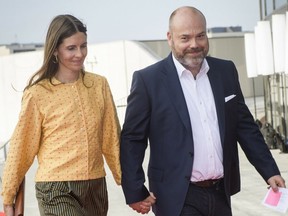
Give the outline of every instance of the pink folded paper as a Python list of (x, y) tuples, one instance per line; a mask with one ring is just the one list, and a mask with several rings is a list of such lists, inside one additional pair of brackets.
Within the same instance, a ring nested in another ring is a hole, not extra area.
[(266, 204), (273, 206), (277, 206), (281, 197), (282, 192), (275, 192), (271, 189), (265, 201)]

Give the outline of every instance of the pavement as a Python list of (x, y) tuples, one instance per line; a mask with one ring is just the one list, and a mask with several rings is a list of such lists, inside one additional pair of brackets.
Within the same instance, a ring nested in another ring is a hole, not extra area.
[[(232, 197), (232, 206), (233, 216), (275, 216), (288, 215), (288, 212), (284, 214), (272, 210), (266, 207), (261, 204), (267, 191), (267, 185), (246, 158), (242, 150), (239, 147), (239, 152), (241, 175), (241, 192), (233, 196)], [(108, 168), (107, 169), (107, 182), (109, 201), (109, 207), (108, 216), (135, 216), (140, 215), (132, 210), (126, 205), (121, 186), (117, 186)], [(37, 162), (36, 160), (26, 175), (25, 207), (25, 216), (39, 216), (37, 201), (35, 197), (34, 182), (34, 177), (37, 167)], [(270, 150), (277, 163), (283, 177), (288, 184), (288, 154), (281, 153), (279, 149)], [(257, 98), (257, 118), (260, 119), (264, 112), (263, 98)], [(252, 114), (254, 113), (254, 100), (251, 98), (246, 98), (246, 103), (250, 109)], [(144, 168), (147, 168), (148, 155), (148, 151), (144, 163)], [(2, 173), (3, 165), (3, 161), (0, 165), (0, 174)], [(147, 216), (152, 216), (154, 215), (151, 211)], [(2, 210), (2, 206), (0, 203), (0, 213)], [(2, 197), (0, 197), (0, 201), (2, 204)]]

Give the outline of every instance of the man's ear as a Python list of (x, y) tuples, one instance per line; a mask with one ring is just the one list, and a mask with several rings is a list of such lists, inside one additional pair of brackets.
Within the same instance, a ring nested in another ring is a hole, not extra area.
[(171, 46), (172, 40), (172, 35), (170, 31), (168, 31), (167, 34), (167, 39), (169, 46)]

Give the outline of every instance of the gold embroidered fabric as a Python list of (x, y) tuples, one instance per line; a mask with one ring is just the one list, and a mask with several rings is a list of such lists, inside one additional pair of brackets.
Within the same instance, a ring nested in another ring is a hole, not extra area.
[(16, 193), (17, 188), (36, 156), (39, 164), (35, 179), (36, 182), (45, 181), (66, 181), (96, 179), (106, 175), (104, 168), (104, 156), (117, 184), (121, 184), (121, 173), (119, 155), (119, 143), (120, 127), (113, 99), (108, 83), (104, 77), (94, 74), (86, 72), (84, 78), (84, 85), (82, 77), (73, 83), (63, 84), (54, 78), (52, 80), (53, 86), (48, 80), (44, 80), (26, 90), (23, 94), (21, 109), (19, 120), (11, 139), (7, 161), (6, 160), (3, 177), (2, 192), (4, 204), (11, 204)]

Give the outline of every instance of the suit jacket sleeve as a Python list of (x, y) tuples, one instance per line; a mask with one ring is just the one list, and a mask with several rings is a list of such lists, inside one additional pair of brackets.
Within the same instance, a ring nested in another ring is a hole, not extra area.
[(236, 81), (238, 91), (237, 95), (238, 101), (237, 100), (238, 108), (238, 114), (237, 135), (237, 139), (251, 164), (252, 164), (263, 178), (266, 182), (272, 175), (279, 175), (280, 173), (275, 161), (269, 149), (264, 140), (263, 136), (260, 131), (258, 126), (255, 122), (254, 119), (245, 103), (242, 93), (238, 79), (238, 74), (234, 65), (234, 77)]
[(120, 154), (120, 158), (122, 171), (122, 187), (126, 200), (127, 204), (134, 203), (142, 200), (149, 196), (149, 192), (144, 184), (145, 180), (145, 176), (144, 171), (142, 165), (148, 140), (147, 134), (149, 129), (150, 117), (149, 115), (150, 111), (150, 107), (148, 97), (143, 80), (140, 73), (135, 72), (133, 76), (131, 90), (130, 94), (128, 98), (128, 103), (126, 112), (125, 121), (121, 134)]

